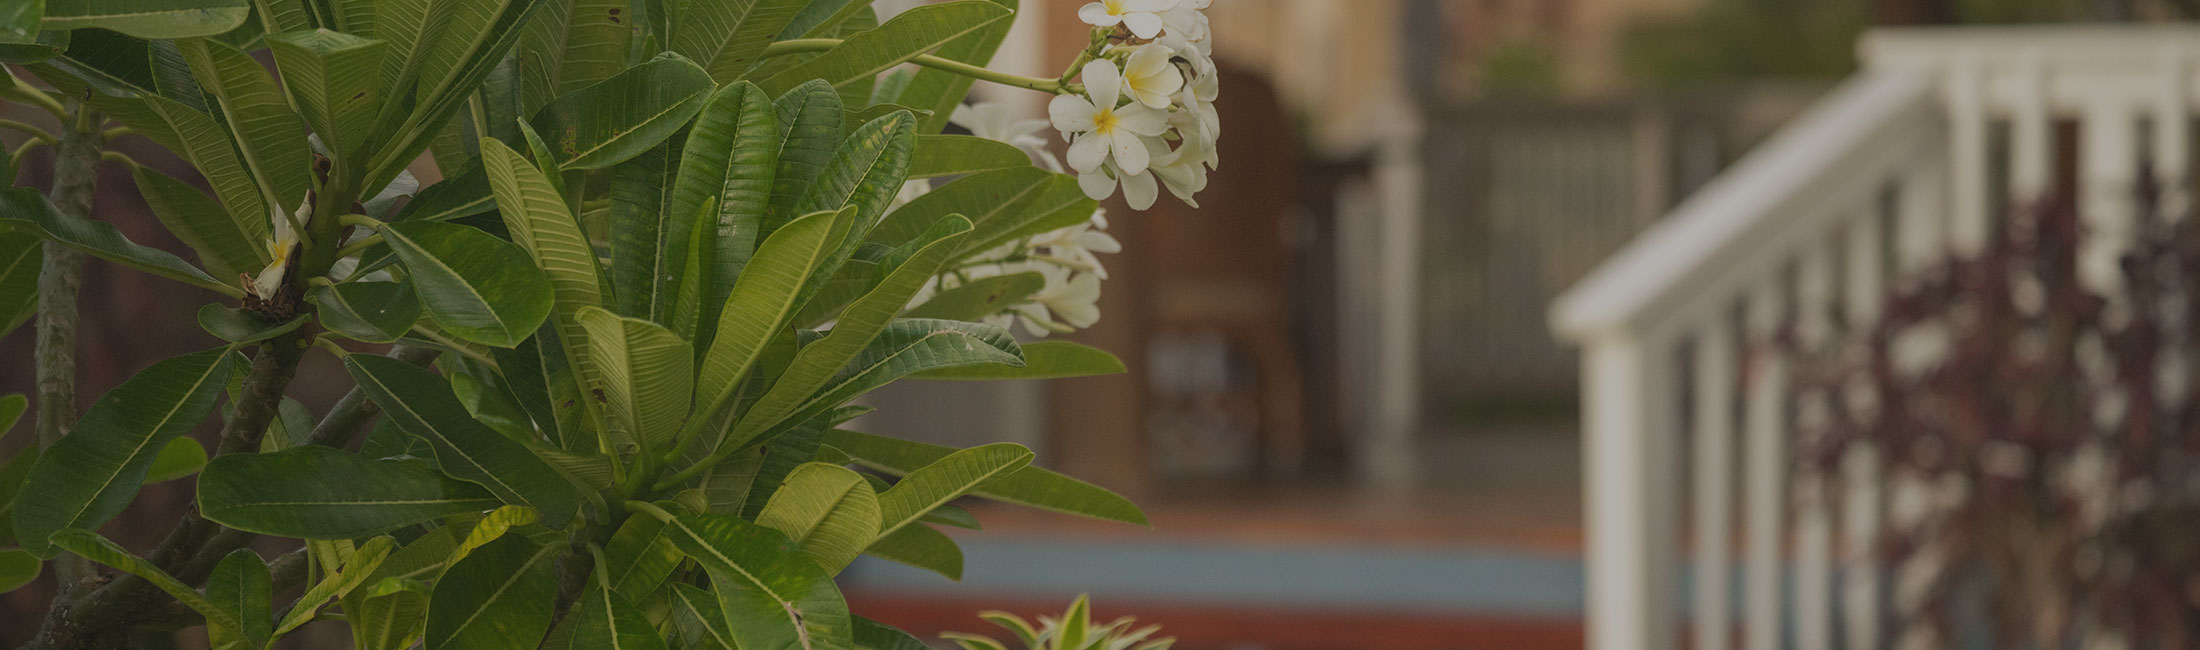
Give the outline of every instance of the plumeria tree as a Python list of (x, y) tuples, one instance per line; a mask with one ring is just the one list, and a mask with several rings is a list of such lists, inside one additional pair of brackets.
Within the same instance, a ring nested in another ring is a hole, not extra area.
[[(1006, 442), (961, 450), (846, 429), (863, 394), (897, 380), (1053, 379), (1123, 371), (1106, 351), (1038, 337), (1093, 325), (1105, 254), (1119, 250), (1096, 203), (1117, 188), (1140, 210), (1165, 186), (1189, 203), (1215, 162), (1215, 82), (1201, 0), (1108, 0), (1083, 9), (1092, 36), (1061, 77), (1032, 79), (984, 68), (1010, 27), (1016, 0), (956, 0), (881, 18), (864, 0), (33, 0), (0, 8), (0, 57), (14, 64), (0, 98), (51, 114), (56, 127), (0, 121), (32, 139), (6, 160), (13, 172), (31, 147), (54, 146), (54, 188), (0, 191), (0, 325), (38, 319), (36, 443), (0, 464), (0, 588), (19, 588), (50, 567), (60, 587), (30, 648), (115, 648), (201, 626), (212, 648), (266, 648), (312, 621), (341, 621), (359, 648), (920, 648), (921, 641), (850, 612), (832, 577), (865, 554), (959, 578), (963, 553), (939, 528), (978, 526), (954, 501), (970, 496), (1142, 526), (1144, 514), (1110, 491), (1034, 466), (1033, 452)], [(194, 315), (213, 347), (148, 365), (79, 414), (73, 406), (75, 260), (83, 254), (203, 290), (210, 301)], [(148, 482), (196, 475), (195, 501), (157, 545), (138, 549), (99, 535)], [(97, 165), (123, 165), (185, 257), (132, 242), (91, 210)], [(1069, 143), (1066, 169), (1038, 133), (1048, 124), (963, 100), (978, 81), (1055, 95), (1049, 117)], [(315, 354), (341, 360), (350, 393), (320, 414), (291, 398), (300, 361)], [(143, 136), (189, 163), (198, 178), (174, 178), (103, 146), (123, 135)], [(212, 450), (183, 434), (219, 413), (221, 435)], [(295, 540), (299, 550), (269, 559), (250, 547), (263, 537)], [(0, 398), (0, 433), (9, 429), (31, 400)]]

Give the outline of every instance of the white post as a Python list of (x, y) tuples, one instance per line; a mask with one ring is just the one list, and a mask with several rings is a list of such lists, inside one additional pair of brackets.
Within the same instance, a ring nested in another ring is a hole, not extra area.
[(2078, 272), (2081, 285), (2110, 297), (2111, 311), (2106, 317), (2115, 318), (2114, 298), (2123, 292), (2121, 258), (2134, 243), (2137, 230), (2134, 197), (2137, 175), (2136, 113), (2127, 105), (2109, 98), (2100, 98), (2086, 106), (2082, 120), (2080, 174), (2080, 218), (2086, 229), (2078, 255)]
[(1747, 536), (1745, 591), (1748, 603), (1744, 645), (1751, 650), (1780, 650), (1782, 634), (1782, 558), (1787, 467), (1785, 448), (1786, 359), (1771, 340), (1783, 315), (1781, 281), (1777, 275), (1763, 279), (1747, 304), (1750, 369), (1745, 402), (1746, 441), (1745, 452), (1745, 517)]
[[(1842, 577), (1844, 621), (1849, 650), (1879, 650), (1880, 569), (1873, 548), (1878, 535), (1880, 492), (1876, 449), (1860, 443), (1844, 459), (1845, 498), (1842, 507), (1843, 570)], [(1862, 342), (1877, 324), (1885, 296), (1880, 221), (1876, 213), (1850, 222), (1845, 263), (1845, 306), (1851, 341)], [(1876, 404), (1845, 404), (1841, 407), (1869, 412), (1881, 407)]]
[(1733, 560), (1731, 550), (1735, 463), (1733, 412), (1735, 393), (1736, 338), (1723, 313), (1716, 313), (1698, 328), (1694, 344), (1693, 375), (1694, 472), (1695, 612), (1694, 640), (1697, 650), (1730, 650)]
[[(1824, 475), (1814, 467), (1803, 466), (1792, 474), (1797, 490), (1795, 579), (1793, 592), (1796, 623), (1796, 647), (1800, 650), (1832, 650), (1832, 610), (1831, 513), (1827, 502)], [(1834, 294), (1834, 259), (1830, 246), (1807, 249), (1800, 258), (1795, 299), (1798, 337), (1804, 350), (1824, 351), (1833, 339), (1832, 307), (1837, 298)], [(1799, 430), (1822, 436), (1831, 421), (1832, 395), (1814, 391), (1799, 407), (1795, 417)]]
[(1949, 195), (1950, 245), (1959, 254), (1974, 254), (1983, 249), (1988, 237), (1987, 190), (1988, 164), (1987, 149), (1988, 127), (1980, 62), (1976, 52), (1967, 51), (1958, 55), (1951, 68), (1947, 89), (1947, 108), (1950, 124), (1947, 156), (1950, 170)]
[(1409, 98), (1399, 90), (1384, 101), (1384, 133), (1379, 143), (1373, 179), (1380, 207), (1374, 274), (1381, 288), (1376, 297), (1374, 374), (1368, 395), (1367, 443), (1362, 449), (1361, 478), (1375, 496), (1411, 490), (1419, 470), (1413, 442), (1420, 424), (1421, 399), (1419, 335), (1423, 183), (1424, 169), (1420, 161), (1421, 117)]
[(1614, 332), (1587, 342), (1583, 357), (1584, 399), (1584, 488), (1587, 531), (1586, 568), (1588, 647), (1594, 650), (1671, 650), (1675, 640), (1676, 563), (1677, 475), (1673, 466), (1675, 438), (1671, 367), (1667, 359), (1671, 349), (1659, 339), (1645, 339), (1632, 332)]
[(2159, 93), (2154, 104), (2153, 151), (2153, 171), (2160, 182), (2162, 217), (2180, 219), (2189, 198), (2185, 185), (2189, 181), (2191, 153), (2190, 113), (2186, 108), (2190, 89), (2189, 76), (2192, 71), (2182, 47), (2165, 47), (2162, 57), (2162, 71)]
[(2037, 50), (2028, 50), (2020, 57), (2015, 79), (2017, 91), (2016, 103), (2011, 107), (2012, 151), (2009, 191), (2016, 206), (2029, 206), (2042, 199), (2053, 183), (2053, 136), (2045, 92), (2044, 68)]

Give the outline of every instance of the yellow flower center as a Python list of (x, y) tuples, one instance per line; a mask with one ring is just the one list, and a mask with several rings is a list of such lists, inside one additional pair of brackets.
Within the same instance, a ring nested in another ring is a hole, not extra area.
[(1118, 124), (1120, 120), (1111, 106), (1098, 109), (1094, 116), (1094, 132), (1103, 135), (1111, 134)]
[(1122, 15), (1124, 12), (1123, 4), (1124, 0), (1103, 0), (1103, 4), (1110, 15)]

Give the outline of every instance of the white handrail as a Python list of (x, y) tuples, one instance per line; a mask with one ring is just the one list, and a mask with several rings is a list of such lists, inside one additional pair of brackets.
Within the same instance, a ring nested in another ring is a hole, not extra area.
[(1844, 216), (1830, 201), (1858, 183), (1882, 184), (1886, 179), (1859, 179), (1856, 170), (1886, 167), (1875, 163), (1908, 148), (1938, 123), (1930, 80), (1918, 74), (1871, 74), (1852, 79), (1685, 202), (1556, 300), (1549, 315), (1553, 328), (1563, 338), (1580, 342), (1604, 331), (1641, 328), (1662, 316), (1685, 311), (1698, 301), (1689, 298), (1754, 263), (1778, 261), (1800, 240), (1819, 233)]

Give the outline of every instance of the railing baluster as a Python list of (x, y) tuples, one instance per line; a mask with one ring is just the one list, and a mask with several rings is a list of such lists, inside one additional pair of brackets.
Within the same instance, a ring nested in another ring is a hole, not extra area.
[(1588, 546), (1586, 553), (1589, 647), (1606, 649), (1668, 650), (1675, 646), (1677, 586), (1679, 495), (1675, 383), (1671, 338), (1630, 332), (1613, 332), (1588, 342), (1583, 359), (1584, 393), (1584, 474)]
[(2134, 194), (2137, 169), (2136, 113), (2126, 104), (2104, 97), (2087, 105), (2082, 118), (2080, 173), (2080, 219), (2086, 230), (2081, 236), (2078, 263), (2079, 281), (2089, 289), (2110, 297), (2112, 307), (2122, 302), (2114, 299), (2123, 292), (2121, 259), (2135, 240), (2136, 228)]
[(2165, 47), (2162, 55), (2160, 88), (2153, 107), (2153, 172), (2160, 183), (2162, 216), (2171, 219), (2181, 219), (2189, 198), (2186, 191), (2191, 158), (2190, 113), (2187, 109), (2191, 69), (2187, 62), (2185, 49), (2177, 46)]
[(1787, 398), (1786, 360), (1773, 341), (1782, 315), (1782, 282), (1769, 278), (1750, 297), (1746, 308), (1750, 362), (1746, 393), (1745, 514), (1747, 537), (1745, 591), (1748, 604), (1745, 635), (1746, 647), (1752, 650), (1779, 650), (1783, 634), (1782, 625), (1781, 555), (1784, 544), (1784, 514), (1787, 471), (1785, 438), (1788, 430), (1784, 406)]
[(1694, 639), (1697, 650), (1731, 650), (1732, 606), (1732, 503), (1735, 471), (1733, 413), (1735, 392), (1736, 340), (1727, 319), (1717, 313), (1700, 327), (1694, 346), (1694, 523), (1696, 590)]
[(1975, 253), (1984, 247), (1988, 234), (1987, 196), (1988, 174), (1987, 152), (1988, 123), (1979, 57), (1976, 52), (1968, 51), (1959, 55), (1951, 67), (1947, 83), (1947, 109), (1950, 125), (1947, 156), (1950, 163), (1950, 246), (1960, 253)]
[[(1852, 448), (1843, 461), (1844, 497), (1842, 508), (1842, 595), (1847, 646), (1848, 650), (1876, 650), (1879, 646), (1881, 569), (1873, 550), (1878, 533), (1880, 493), (1876, 449), (1863, 442)], [(1848, 322), (1847, 343), (1855, 345), (1865, 342), (1878, 321), (1885, 292), (1881, 223), (1876, 212), (1870, 212), (1849, 222), (1846, 242), (1844, 311)], [(1877, 404), (1865, 404), (1865, 408), (1877, 408)]]
[(2015, 79), (2016, 96), (2009, 112), (2011, 117), (2011, 161), (2009, 191), (2017, 206), (2027, 205), (2042, 198), (2053, 185), (2053, 135), (2046, 95), (2043, 63), (2038, 50), (2026, 50), (2019, 59)]
[[(1797, 649), (1802, 650), (1831, 650), (1832, 632), (1832, 513), (1827, 499), (1824, 473), (1811, 464), (1802, 463), (1793, 474), (1796, 538), (1794, 597)], [(1823, 246), (1806, 250), (1799, 261), (1796, 292), (1797, 345), (1813, 357), (1830, 346), (1833, 336), (1832, 309), (1836, 300), (1833, 249)], [(1824, 437), (1830, 424), (1831, 396), (1823, 391), (1814, 390), (1798, 396), (1793, 431), (1803, 436)], [(1817, 446), (1800, 439), (1805, 448)]]

